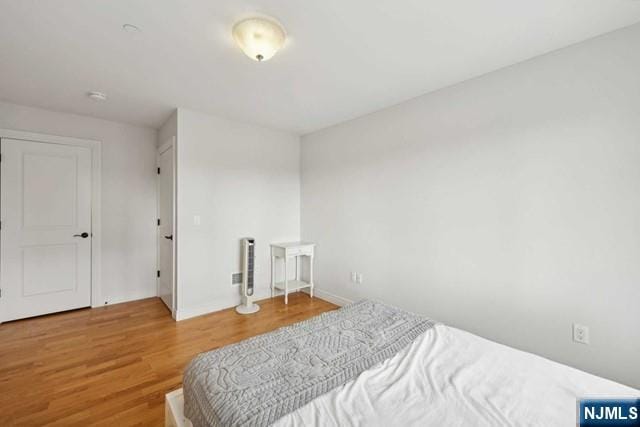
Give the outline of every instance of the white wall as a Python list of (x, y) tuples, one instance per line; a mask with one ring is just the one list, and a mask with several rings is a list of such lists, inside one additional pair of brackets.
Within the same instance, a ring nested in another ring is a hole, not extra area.
[[(177, 171), (177, 218), (178, 319), (184, 318), (237, 305), (240, 300), (239, 287), (231, 285), (231, 274), (240, 271), (240, 238), (253, 236), (256, 240), (256, 293), (258, 297), (269, 296), (270, 270), (269, 242), (298, 240), (300, 233), (300, 149), (298, 136), (232, 121), (179, 108), (177, 115)], [(200, 216), (200, 225), (193, 224), (195, 215)]]
[(82, 116), (62, 113), (0, 102), (0, 128), (19, 130), (55, 135), (92, 139), (102, 141), (102, 228), (101, 301), (107, 301), (111, 304), (156, 295), (156, 251), (155, 247), (156, 185), (155, 163), (156, 130)]
[[(635, 26), (486, 75), (302, 138), (302, 238), (317, 242), (317, 285), (322, 290), (348, 299), (375, 298), (424, 314), (492, 339), (640, 388), (640, 72), (640, 26)], [(571, 342), (571, 322), (583, 323), (591, 327), (591, 346)], [(363, 273), (363, 285), (350, 284), (350, 270)]]

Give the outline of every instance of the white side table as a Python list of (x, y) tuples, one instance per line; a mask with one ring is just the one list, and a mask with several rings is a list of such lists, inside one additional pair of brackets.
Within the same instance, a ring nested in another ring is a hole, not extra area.
[[(310, 242), (289, 242), (287, 243), (281, 243), (271, 244), (271, 295), (273, 299), (276, 289), (284, 291), (285, 304), (288, 304), (288, 294), (305, 288), (309, 288), (311, 298), (313, 298), (313, 290), (314, 286), (313, 277), (313, 272), (314, 252), (315, 244)], [(301, 259), (306, 256), (309, 260), (309, 281), (306, 282), (301, 279)], [(295, 280), (289, 280), (287, 274), (287, 262), (295, 258), (296, 272)], [(276, 264), (278, 260), (282, 260), (284, 267), (284, 276), (282, 281), (277, 281), (275, 276)]]

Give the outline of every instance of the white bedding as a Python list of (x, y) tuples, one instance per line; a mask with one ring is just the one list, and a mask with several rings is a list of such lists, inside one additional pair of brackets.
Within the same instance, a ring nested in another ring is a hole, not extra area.
[(581, 396), (596, 397), (638, 397), (639, 391), (530, 354), (497, 344), (460, 330), (442, 325), (436, 325), (396, 356), (365, 372), (354, 380), (320, 397), (276, 422), (279, 427), (309, 425), (336, 426), (470, 426), (521, 425), (544, 426), (571, 426), (576, 424), (576, 398)]

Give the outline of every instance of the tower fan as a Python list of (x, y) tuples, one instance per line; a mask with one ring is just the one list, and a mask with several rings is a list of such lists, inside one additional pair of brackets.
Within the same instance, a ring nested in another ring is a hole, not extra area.
[(254, 285), (254, 271), (255, 249), (255, 239), (251, 238), (244, 238), (242, 241), (242, 253), (243, 257), (242, 262), (242, 277), (241, 300), (241, 304), (236, 307), (236, 311), (241, 314), (249, 314), (257, 312), (260, 308), (258, 304), (253, 303)]

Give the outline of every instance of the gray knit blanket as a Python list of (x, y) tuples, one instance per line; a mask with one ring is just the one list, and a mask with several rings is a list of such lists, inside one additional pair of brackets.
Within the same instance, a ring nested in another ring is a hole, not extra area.
[(434, 325), (435, 321), (376, 302), (364, 300), (334, 311), (328, 312), (304, 321), (212, 351), (198, 355), (187, 367), (183, 381), (185, 415), (195, 427), (214, 426), (266, 426), (301, 407), (319, 396), (356, 378), (360, 373), (393, 356)]

